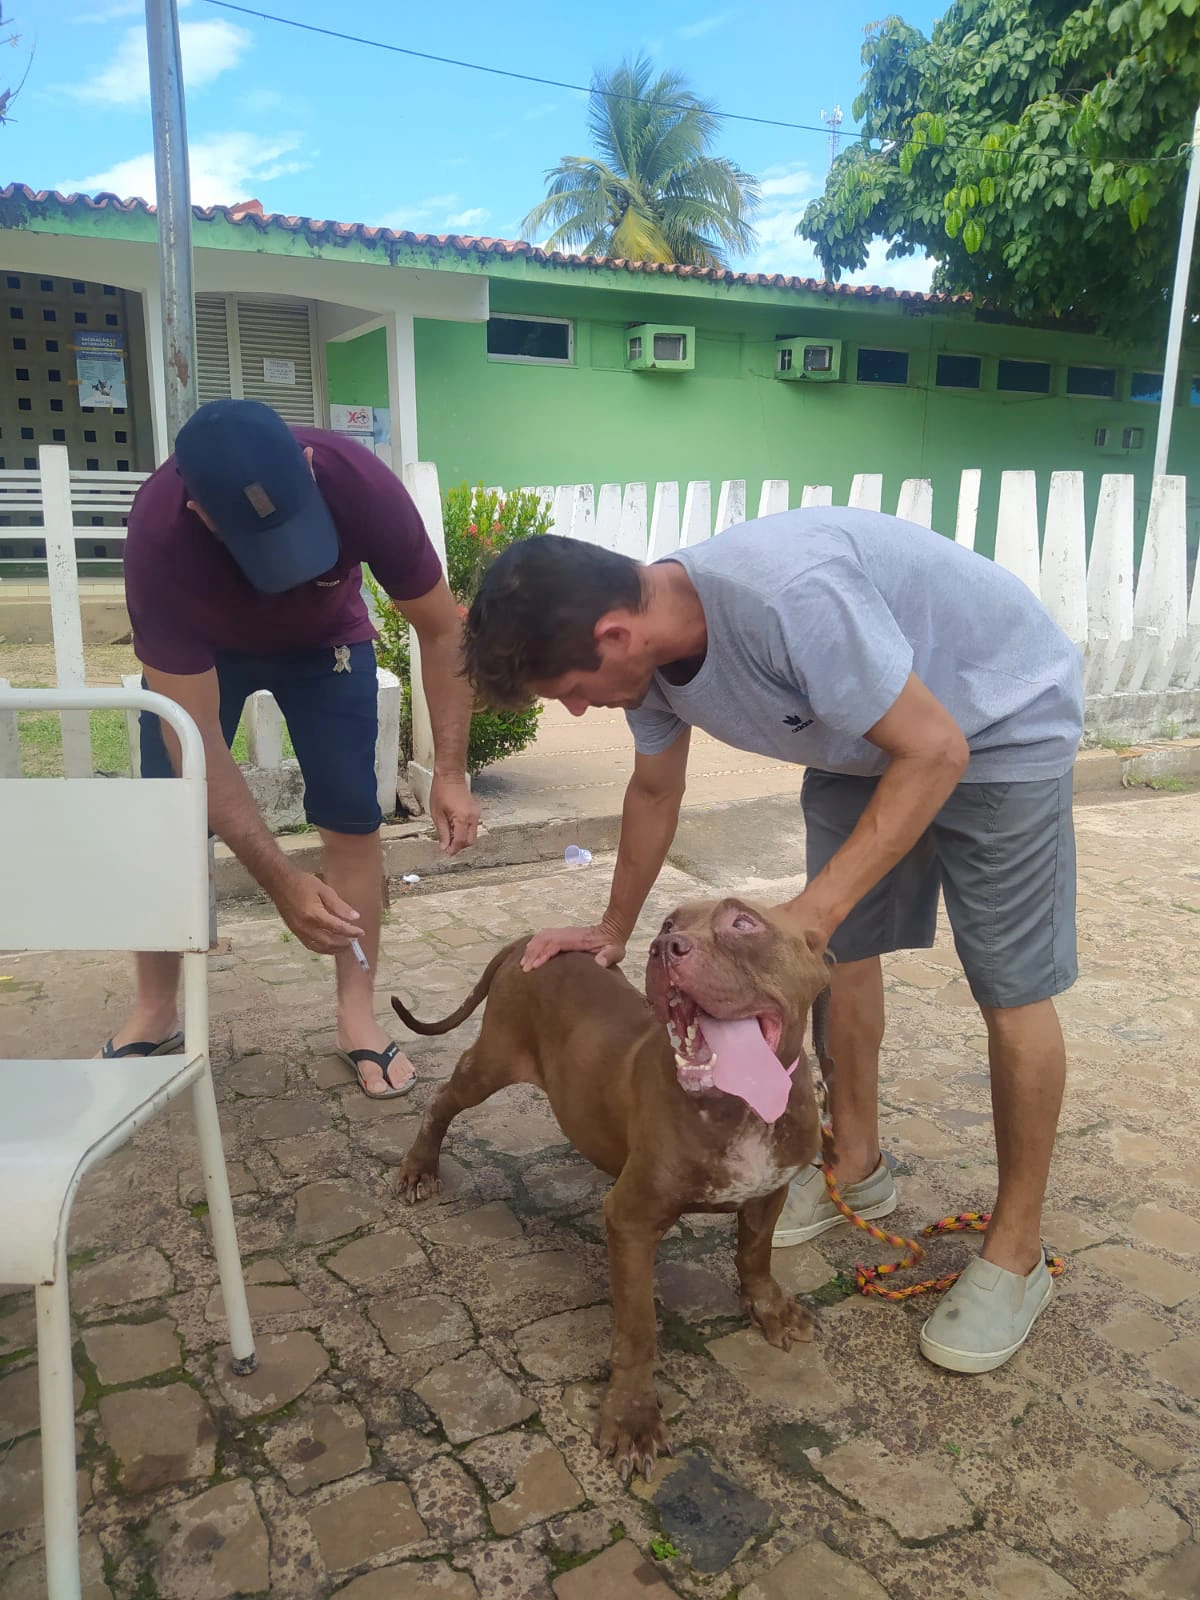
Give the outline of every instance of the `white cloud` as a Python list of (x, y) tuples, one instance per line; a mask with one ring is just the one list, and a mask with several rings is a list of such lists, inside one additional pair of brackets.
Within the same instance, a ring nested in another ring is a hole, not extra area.
[[(292, 153), (301, 145), (299, 134), (283, 134), (271, 139), (246, 132), (230, 132), (194, 141), (188, 150), (192, 202), (199, 206), (230, 205), (256, 196), (255, 189), (281, 176), (304, 170), (309, 163), (295, 159)], [(61, 191), (89, 193), (108, 191), (125, 198), (137, 196), (151, 201), (156, 196), (153, 152), (145, 152), (102, 171), (77, 179), (66, 180), (56, 185)]]
[(727, 10), (698, 19), (677, 29), (677, 34), (686, 39), (693, 39), (702, 37), (719, 28), (731, 17), (732, 13)]
[[(765, 168), (761, 181), (763, 204), (754, 224), (759, 243), (737, 267), (746, 272), (823, 279), (823, 270), (811, 242), (796, 235), (795, 228), (809, 201), (823, 191), (824, 179), (802, 164)], [(862, 270), (843, 274), (840, 282), (927, 292), (935, 263), (922, 255), (887, 260), (888, 241), (877, 240), (869, 247), (867, 264)]]
[(876, 240), (869, 246), (867, 265), (859, 271), (844, 274), (841, 281), (853, 284), (865, 284), (923, 293), (929, 291), (932, 276), (936, 263), (927, 256), (921, 254), (886, 260), (888, 241)]
[(485, 207), (463, 207), (461, 195), (456, 191), (428, 196), (406, 206), (394, 208), (378, 219), (379, 225), (398, 231), (447, 232), (463, 232), (476, 228), (492, 214)]
[[(63, 92), (84, 103), (118, 108), (142, 106), (149, 100), (149, 75), (145, 29), (135, 26), (126, 31), (112, 57), (93, 74), (77, 83), (58, 85)], [(251, 32), (223, 19), (180, 23), (180, 39), (185, 87), (189, 92), (210, 82), (237, 65), (254, 41)]]
[(455, 214), (445, 217), (444, 226), (453, 231), (460, 231), (467, 230), (477, 227), (489, 217), (490, 213), (486, 208), (475, 207), (467, 209)]

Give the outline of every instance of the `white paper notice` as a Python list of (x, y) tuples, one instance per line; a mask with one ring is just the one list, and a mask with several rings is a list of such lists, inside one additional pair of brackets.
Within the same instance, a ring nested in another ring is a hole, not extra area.
[(279, 358), (265, 357), (263, 363), (263, 382), (295, 387), (296, 379), (296, 369), (294, 360)]

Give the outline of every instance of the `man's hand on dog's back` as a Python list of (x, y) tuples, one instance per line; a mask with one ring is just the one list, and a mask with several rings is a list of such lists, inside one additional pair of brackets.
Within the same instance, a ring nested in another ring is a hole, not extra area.
[(594, 925), (543, 930), (531, 939), (522, 958), (522, 970), (529, 972), (543, 965), (557, 954), (569, 951), (575, 951), (593, 954), (598, 964), (605, 967), (618, 965), (626, 954), (625, 940), (613, 930), (601, 923)]

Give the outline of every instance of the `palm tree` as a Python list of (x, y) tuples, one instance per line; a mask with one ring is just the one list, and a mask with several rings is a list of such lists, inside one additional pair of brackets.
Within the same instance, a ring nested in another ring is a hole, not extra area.
[(664, 71), (652, 83), (653, 67), (644, 55), (594, 75), (589, 105), (589, 130), (598, 154), (594, 157), (565, 157), (547, 174), (548, 196), (528, 213), (522, 228), (527, 237), (535, 238), (550, 225), (547, 247), (575, 249), (583, 254), (630, 260), (722, 267), (726, 251), (746, 252), (756, 240), (749, 219), (761, 199), (757, 181), (728, 159), (708, 154), (721, 119), (712, 102), (698, 99), (680, 74)]

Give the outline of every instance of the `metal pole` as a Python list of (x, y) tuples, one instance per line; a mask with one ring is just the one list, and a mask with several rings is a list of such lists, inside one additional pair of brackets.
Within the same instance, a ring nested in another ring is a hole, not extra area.
[(1154, 464), (1154, 476), (1166, 474), (1178, 375), (1179, 361), (1198, 207), (1200, 203), (1200, 106), (1195, 117), (1189, 156), (1189, 169), (1183, 211), (1172, 298)]
[(172, 450), (178, 430), (197, 407), (195, 329), (190, 193), (185, 105), (176, 0), (145, 0), (153, 127), (168, 448)]

